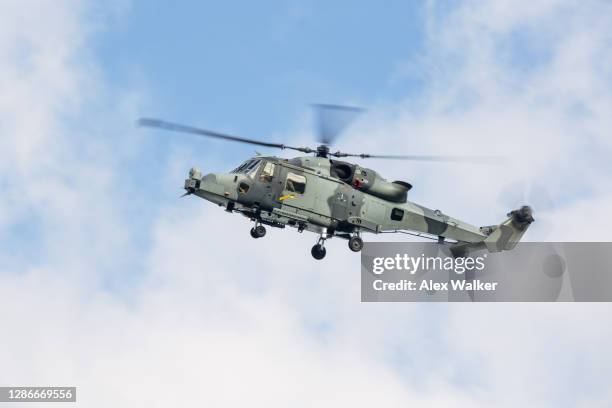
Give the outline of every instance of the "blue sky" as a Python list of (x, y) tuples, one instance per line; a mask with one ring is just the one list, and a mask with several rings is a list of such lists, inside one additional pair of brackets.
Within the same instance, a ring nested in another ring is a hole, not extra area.
[(423, 31), (422, 8), (418, 3), (389, 1), (382, 7), (376, 2), (326, 2), (322, 1), (246, 3), (239, 7), (232, 3), (195, 2), (185, 3), (135, 1), (125, 15), (111, 23), (113, 27), (97, 37), (96, 51), (110, 82), (131, 84), (135, 76), (146, 83), (152, 99), (151, 114), (265, 138), (276, 132), (285, 131), (303, 116), (312, 102), (371, 104), (379, 100), (390, 101), (404, 98), (418, 87), (418, 82), (402, 73), (402, 65), (423, 47)]

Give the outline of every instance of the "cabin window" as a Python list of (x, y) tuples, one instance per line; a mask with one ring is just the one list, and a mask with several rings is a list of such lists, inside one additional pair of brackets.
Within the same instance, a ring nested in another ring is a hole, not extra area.
[(286, 186), (285, 188), (287, 191), (294, 192), (302, 195), (305, 191), (306, 181), (306, 177), (293, 173), (288, 173), (286, 182)]
[(391, 212), (391, 220), (398, 221), (402, 221), (404, 214), (404, 210), (397, 208), (393, 208)]
[(267, 182), (271, 181), (274, 175), (275, 165), (274, 163), (270, 162), (266, 162), (264, 166), (260, 175), (260, 180), (263, 181), (267, 181)]

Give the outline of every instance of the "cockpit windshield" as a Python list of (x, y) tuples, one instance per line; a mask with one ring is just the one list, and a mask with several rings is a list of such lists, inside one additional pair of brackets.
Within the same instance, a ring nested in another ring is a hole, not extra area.
[(240, 166), (230, 172), (230, 173), (237, 174), (247, 174), (247, 175), (252, 177), (256, 173), (258, 168), (261, 163), (261, 159), (250, 159), (241, 164)]

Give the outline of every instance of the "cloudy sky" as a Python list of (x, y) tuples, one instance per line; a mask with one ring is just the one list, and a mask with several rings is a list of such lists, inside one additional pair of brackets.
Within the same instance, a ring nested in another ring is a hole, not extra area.
[(389, 178), (414, 183), (411, 199), (477, 225), (497, 224), (515, 205), (533, 204), (537, 220), (525, 239), (556, 241), (607, 241), (612, 222), (607, 210), (612, 207), (610, 154), (612, 147), (612, 6), (606, 1), (477, 1), (369, 2), (277, 1), (223, 5), (216, 2), (4, 0), (0, 6), (0, 317), (3, 324), (0, 353), (0, 385), (77, 385), (79, 406), (287, 406), (538, 406), (611, 406), (610, 306), (603, 304), (362, 304), (359, 300), (359, 257), (347, 250), (345, 241), (328, 243), (328, 257), (319, 263), (308, 254), (316, 236), (276, 230), (257, 242), (250, 238), (248, 222), (195, 198), (178, 199), (187, 169), (197, 163), (205, 172), (229, 170), (253, 153), (253, 148), (135, 129), (138, 116), (156, 116), (262, 139), (298, 144), (311, 143), (313, 129), (307, 104), (315, 102), (352, 104), (369, 108), (335, 146), (355, 152), (423, 154), (492, 154), (510, 157), (508, 164), (496, 167), (367, 162)]

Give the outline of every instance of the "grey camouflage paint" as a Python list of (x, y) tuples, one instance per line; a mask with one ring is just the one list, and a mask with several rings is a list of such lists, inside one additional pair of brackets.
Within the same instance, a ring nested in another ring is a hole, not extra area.
[[(531, 209), (527, 207), (509, 213), (506, 220), (495, 226), (477, 227), (449, 216), (437, 210), (432, 210), (407, 200), (402, 203), (392, 202), (357, 189), (330, 174), (330, 159), (314, 157), (300, 157), (288, 160), (275, 157), (255, 156), (259, 160), (274, 162), (275, 170), (272, 180), (268, 181), (259, 178), (263, 166), (251, 177), (244, 174), (226, 174), (216, 173), (203, 176), (198, 169), (192, 169), (184, 187), (188, 192), (226, 208), (230, 211), (237, 211), (252, 219), (258, 218), (265, 223), (280, 227), (287, 225), (331, 236), (336, 235), (346, 238), (351, 234), (366, 232), (376, 233), (391, 232), (419, 233), (456, 241), (455, 248), (458, 255), (467, 247), (485, 247), (491, 252), (513, 249), (533, 220)], [(285, 182), (288, 172), (306, 177), (306, 191), (302, 194), (286, 191)], [(401, 219), (393, 220), (391, 216), (393, 210), (398, 214), (402, 213)], [(248, 192), (243, 192), (240, 187), (248, 184)]]

